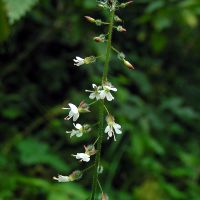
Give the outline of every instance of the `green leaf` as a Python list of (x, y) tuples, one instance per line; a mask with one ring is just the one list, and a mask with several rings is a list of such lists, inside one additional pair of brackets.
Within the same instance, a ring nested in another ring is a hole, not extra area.
[(22, 0), (24, 1), (18, 0), (3, 0), (6, 6), (7, 11), (9, 19), (9, 21), (11, 24), (15, 22), (15, 21), (20, 19), (20, 18), (26, 14), (26, 12), (30, 10), (38, 1), (39, 0)]
[(31, 138), (28, 139), (20, 141), (17, 145), (17, 149), (19, 150), (20, 154), (20, 158), (21, 162), (25, 165), (44, 164), (48, 164), (54, 168), (58, 170), (63, 170), (63, 171), (67, 170), (67, 166), (66, 165), (58, 156), (51, 152), (49, 146), (45, 143), (41, 142)]
[(149, 5), (146, 9), (146, 13), (150, 13), (163, 7), (164, 5), (164, 1), (160, 0), (161, 1), (155, 1)]

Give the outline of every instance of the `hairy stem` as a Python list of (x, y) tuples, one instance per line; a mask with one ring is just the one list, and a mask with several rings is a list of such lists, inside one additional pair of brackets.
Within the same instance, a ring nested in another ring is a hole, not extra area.
[[(100, 119), (98, 136), (97, 151), (95, 159), (95, 163), (94, 170), (95, 170), (93, 176), (92, 192), (90, 200), (95, 200), (96, 193), (98, 180), (98, 174), (97, 169), (98, 171), (98, 166), (100, 166), (101, 155), (102, 139), (103, 141), (104, 125), (103, 127), (104, 121), (104, 101), (100, 101), (99, 106), (99, 119)], [(115, 11), (113, 10), (110, 15), (110, 19), (108, 35), (107, 47), (106, 54), (106, 58), (103, 72), (102, 81), (103, 82), (107, 81), (108, 70), (109, 66), (111, 50), (112, 37), (113, 27), (114, 17)]]

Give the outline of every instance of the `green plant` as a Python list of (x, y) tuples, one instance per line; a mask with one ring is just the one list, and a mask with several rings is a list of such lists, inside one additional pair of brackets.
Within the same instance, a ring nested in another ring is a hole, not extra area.
[[(97, 122), (98, 128), (98, 134), (94, 143), (84, 147), (85, 149), (85, 153), (77, 153), (76, 155), (72, 155), (81, 161), (88, 162), (90, 161), (90, 157), (96, 154), (95, 161), (94, 165), (89, 167), (84, 170), (77, 170), (68, 176), (57, 175), (59, 176), (53, 178), (61, 182), (68, 182), (80, 179), (85, 171), (89, 171), (87, 170), (94, 167), (92, 189), (90, 200), (95, 200), (97, 196), (97, 186), (98, 184), (102, 194), (102, 199), (108, 199), (104, 193), (99, 180), (99, 171), (102, 167), (101, 160), (101, 152), (102, 144), (104, 136), (104, 132), (108, 134), (107, 138), (113, 138), (116, 142), (116, 138), (115, 134), (120, 134), (122, 133), (120, 125), (116, 123), (114, 118), (108, 110), (105, 101), (111, 101), (115, 99), (110, 92), (115, 92), (118, 90), (108, 81), (108, 75), (111, 53), (112, 50), (116, 52), (119, 58), (124, 64), (128, 69), (134, 69), (133, 65), (125, 59), (124, 53), (120, 52), (112, 46), (112, 40), (113, 28), (119, 32), (124, 32), (127, 30), (120, 25), (114, 25), (123, 21), (116, 14), (116, 10), (127, 7), (132, 1), (120, 4), (117, 0), (111, 0), (107, 1), (99, 1), (99, 7), (103, 8), (109, 11), (110, 18), (110, 22), (105, 22), (100, 19), (95, 19), (89, 16), (85, 16), (86, 20), (98, 26), (108, 25), (108, 34), (102, 34), (94, 38), (95, 42), (107, 43), (105, 59), (105, 63), (103, 69), (103, 74), (101, 80), (101, 85), (92, 84), (93, 90), (85, 90), (90, 93), (89, 99), (94, 99), (96, 100), (90, 103), (85, 103), (83, 100), (78, 107), (72, 103), (68, 103), (69, 107), (62, 109), (70, 110), (68, 115), (64, 120), (69, 120), (72, 118), (75, 123), (79, 117), (80, 113), (85, 113), (90, 112), (89, 108), (98, 102), (99, 112), (99, 117)], [(70, 133), (70, 137), (76, 136), (79, 137), (90, 132), (92, 128), (87, 124), (82, 125), (80, 124), (74, 124), (75, 129), (77, 130), (67, 131), (67, 133)], [(99, 56), (90, 56), (83, 59), (83, 58), (77, 56), (74, 60), (76, 66), (87, 65), (95, 62), (99, 58), (103, 56), (101, 55)], [(106, 119), (107, 123), (107, 126), (104, 131), (104, 120), (105, 116), (104, 109), (107, 113)], [(97, 142), (97, 148), (94, 147)]]

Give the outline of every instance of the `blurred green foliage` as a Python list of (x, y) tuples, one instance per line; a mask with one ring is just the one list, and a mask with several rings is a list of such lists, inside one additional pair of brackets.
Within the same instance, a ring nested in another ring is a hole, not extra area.
[[(199, 0), (135, 0), (133, 6), (119, 12), (119, 16), (124, 19), (124, 25), (128, 30), (126, 34), (114, 34), (115, 46), (126, 53), (127, 58), (136, 65), (136, 71), (128, 71), (113, 55), (110, 67), (110, 80), (118, 89), (114, 106), (109, 108), (123, 128), (123, 135), (117, 142), (105, 141), (103, 148), (103, 158), (104, 172), (101, 179), (102, 185), (111, 200), (200, 200), (200, 108), (199, 104), (200, 100), (200, 56), (200, 28), (199, 24), (200, 6)], [(34, 0), (18, 1), (8, 0), (0, 2), (0, 40), (8, 40), (1, 44), (0, 53), (0, 100), (1, 120), (0, 129), (1, 133), (0, 154), (0, 200), (23, 200), (27, 199), (70, 200), (86, 199), (90, 193), (92, 172), (87, 172), (79, 183), (62, 184), (54, 183), (52, 177), (58, 173), (67, 175), (77, 167), (83, 169), (88, 165), (77, 163), (70, 155), (75, 152), (81, 151), (83, 145), (93, 141), (95, 134), (95, 128), (90, 135), (86, 135), (80, 139), (70, 139), (64, 132), (71, 129), (70, 123), (63, 121), (65, 114), (60, 108), (70, 102), (79, 103), (81, 99), (87, 99), (87, 95), (84, 90), (89, 88), (93, 82), (100, 82), (99, 78), (102, 71), (102, 63), (97, 63), (79, 68), (74, 68), (72, 59), (77, 55), (84, 56), (104, 53), (105, 48), (103, 44), (95, 44), (91, 38), (102, 33), (102, 28), (91, 25), (84, 21), (83, 16), (90, 15), (96, 18), (107, 18), (107, 13), (96, 7), (96, 2), (91, 0), (57, 1), (42, 0), (38, 3)], [(98, 117), (85, 114), (81, 120), (95, 122)], [(21, 17), (35, 5), (35, 6), (25, 17)], [(8, 21), (15, 24), (8, 26)]]

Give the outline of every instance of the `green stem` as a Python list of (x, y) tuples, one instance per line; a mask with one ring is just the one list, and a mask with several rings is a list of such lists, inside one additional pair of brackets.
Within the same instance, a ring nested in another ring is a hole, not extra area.
[[(103, 138), (104, 128), (104, 101), (99, 101), (99, 119), (100, 119), (98, 136), (97, 151), (95, 159), (94, 173), (93, 176), (92, 192), (91, 195), (90, 200), (95, 200), (97, 187), (98, 179), (98, 174), (97, 170), (99, 165), (100, 167), (101, 154), (101, 150)], [(114, 9), (111, 13), (110, 18), (109, 28), (108, 37), (106, 54), (106, 58), (103, 72), (102, 81), (103, 82), (107, 81), (108, 70), (109, 66), (111, 51), (112, 36), (114, 19), (115, 11)]]
[(110, 18), (111, 16), (110, 22), (108, 36), (107, 46), (106, 59), (104, 67), (103, 76), (102, 81), (107, 81), (108, 70), (109, 66), (110, 58), (111, 50), (112, 38), (113, 26), (115, 11), (114, 9), (111, 13), (111, 14)]

